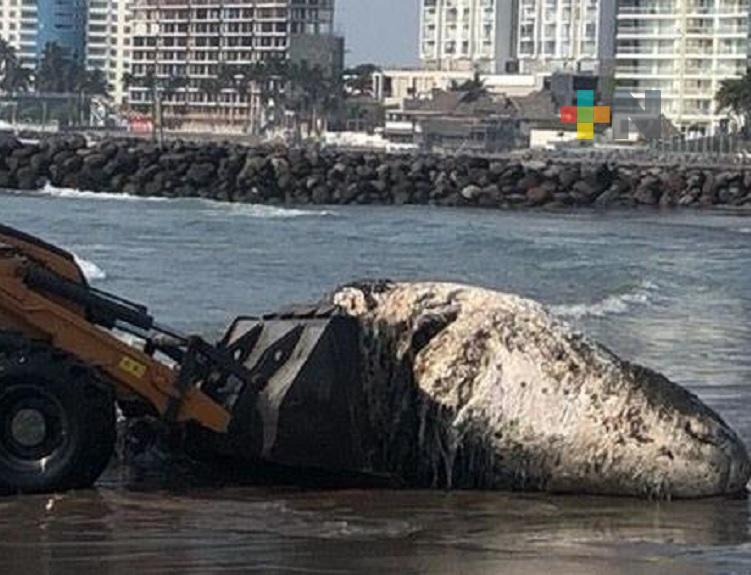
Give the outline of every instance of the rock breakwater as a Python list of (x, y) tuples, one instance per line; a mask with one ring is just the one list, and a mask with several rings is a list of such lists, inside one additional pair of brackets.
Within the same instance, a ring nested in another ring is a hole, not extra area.
[(692, 207), (730, 206), (751, 208), (751, 167), (637, 166), (616, 158), (574, 161), (551, 157), (547, 159), (493, 159), (478, 157), (400, 156), (366, 152), (322, 151), (281, 148), (250, 148), (235, 144), (175, 142), (160, 146), (141, 140), (109, 140), (91, 146), (80, 136), (47, 139), (37, 143), (24, 143), (5, 135), (0, 138), (0, 188), (36, 190), (48, 183), (58, 187), (135, 196), (205, 198), (222, 201), (284, 205), (327, 204), (374, 204), (387, 205), (416, 204), (494, 208), (539, 207), (625, 207), (629, 206)]

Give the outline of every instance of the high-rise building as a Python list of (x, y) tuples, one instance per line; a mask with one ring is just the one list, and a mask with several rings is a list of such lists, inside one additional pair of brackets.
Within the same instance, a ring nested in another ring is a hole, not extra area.
[(564, 71), (575, 72), (600, 72), (601, 63), (612, 60), (614, 53), (615, 13), (615, 0), (518, 0), (517, 53), (520, 71), (527, 73)]
[(420, 38), (420, 57), (424, 67), (433, 70), (456, 71), (476, 71), (480, 73), (498, 73), (506, 71), (508, 65), (513, 59), (515, 33), (514, 8), (515, 0), (422, 0), (421, 7)]
[(618, 86), (638, 95), (646, 90), (660, 90), (662, 113), (683, 131), (693, 131), (707, 134), (712, 133), (724, 115), (717, 114), (714, 97), (723, 79), (741, 77), (747, 70), (749, 0), (619, 0), (617, 22), (616, 82)]
[(111, 94), (116, 104), (122, 104), (126, 98), (126, 88), (123, 81), (125, 76), (130, 71), (131, 49), (131, 8), (132, 0), (88, 0), (88, 12), (86, 36), (86, 65), (89, 70), (97, 69), (103, 72), (111, 88)]
[[(145, 84), (144, 79), (153, 78), (163, 86), (170, 86), (165, 105), (166, 114), (179, 119), (182, 125), (212, 124), (244, 124), (254, 100), (251, 96), (222, 86), (216, 81), (223, 65), (247, 65), (275, 59), (285, 60), (295, 57), (308, 60), (313, 64), (329, 62), (334, 66), (343, 56), (342, 44), (332, 36), (334, 9), (334, 0), (133, 0), (131, 72), (135, 82), (129, 91), (130, 103), (137, 109), (150, 110), (153, 90)], [(331, 56), (329, 50), (339, 50), (340, 56)], [(321, 40), (312, 43), (311, 38)]]
[(333, 34), (334, 9), (335, 5), (334, 0), (290, 0), (289, 4), (290, 10), (289, 16), (290, 22), (290, 33), (294, 35), (307, 35), (316, 36)]
[(0, 36), (16, 49), (22, 64), (33, 68), (40, 60), (47, 44), (56, 43), (71, 57), (80, 58), (84, 57), (86, 12), (84, 0), (0, 0)]

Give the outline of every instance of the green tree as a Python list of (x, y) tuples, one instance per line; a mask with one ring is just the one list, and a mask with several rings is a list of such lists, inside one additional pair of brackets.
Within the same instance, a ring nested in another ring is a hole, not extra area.
[(216, 76), (201, 80), (200, 85), (200, 90), (206, 97), (206, 104), (214, 104), (214, 112), (212, 116), (214, 120), (221, 114), (220, 97), (224, 90), (225, 89), (220, 79)]
[(79, 116), (82, 124), (86, 123), (86, 115), (88, 114), (92, 96), (108, 96), (110, 90), (110, 86), (104, 73), (100, 69), (87, 70), (81, 63), (73, 62), (71, 66), (74, 81), (73, 88), (78, 97), (79, 105)]
[(0, 90), (7, 93), (20, 92), (24, 92), (28, 90), (31, 84), (31, 71), (20, 64), (15, 49), (4, 40), (0, 39)]
[(722, 81), (718, 90), (715, 96), (715, 100), (718, 113), (728, 112), (743, 126), (744, 132), (748, 132), (749, 128), (749, 120), (751, 116), (751, 77), (747, 75), (738, 79), (727, 79)]
[(308, 126), (308, 134), (314, 133), (319, 136), (327, 115), (321, 112), (329, 112), (334, 109), (341, 98), (341, 86), (337, 79), (330, 78), (320, 66), (310, 66), (307, 60), (290, 65), (288, 78), (292, 95), (291, 101), (292, 107), (304, 120)]
[(37, 92), (44, 93), (65, 93), (73, 91), (72, 88), (78, 74), (64, 50), (57, 43), (48, 43), (45, 47), (42, 57), (37, 67), (36, 80), (35, 87)]
[(483, 81), (480, 77), (479, 73), (476, 72), (473, 78), (458, 84), (453, 80), (450, 91), (462, 93), (460, 101), (462, 103), (473, 103), (488, 96), (488, 91)]
[(90, 96), (108, 96), (110, 89), (105, 73), (99, 69), (87, 70), (81, 65), (76, 66), (77, 75), (75, 88), (77, 92)]
[(343, 74), (344, 80), (344, 89), (348, 95), (359, 96), (373, 96), (373, 74), (380, 71), (380, 68), (374, 64), (362, 64), (352, 68), (345, 70)]
[[(239, 71), (235, 89), (247, 96), (249, 107), (247, 120), (250, 133), (257, 136), (270, 126), (278, 123), (284, 111), (284, 104), (286, 97), (285, 88), (289, 73), (289, 66), (287, 60), (275, 59), (270, 59), (243, 66)], [(269, 109), (272, 113), (269, 119)]]

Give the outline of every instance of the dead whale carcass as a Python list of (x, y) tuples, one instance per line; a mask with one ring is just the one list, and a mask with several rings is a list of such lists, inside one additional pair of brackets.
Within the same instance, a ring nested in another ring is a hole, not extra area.
[[(621, 360), (608, 350), (577, 334), (535, 302), (489, 290), (453, 284), (370, 282), (343, 287), (329, 297), (350, 327), (331, 337), (323, 322), (317, 329), (308, 326), (288, 359), (304, 358), (308, 365), (292, 365), (287, 374), (276, 375), (253, 402), (254, 421), (236, 436), (233, 450), (243, 443), (250, 454), (275, 463), (396, 476), (407, 485), (464, 488), (517, 489), (658, 497), (698, 497), (736, 493), (744, 489), (751, 473), (747, 450), (733, 431), (695, 396), (653, 371)], [(236, 340), (257, 324), (236, 323), (227, 341)], [(331, 354), (339, 359), (322, 378), (320, 367)], [(266, 322), (273, 337), (274, 323)], [(321, 359), (318, 370), (309, 366)]]

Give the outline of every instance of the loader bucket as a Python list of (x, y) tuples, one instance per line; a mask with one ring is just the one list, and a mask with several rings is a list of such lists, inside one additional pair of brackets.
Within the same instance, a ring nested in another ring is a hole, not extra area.
[(248, 370), (249, 378), (236, 397), (224, 398), (231, 410), (232, 418), (228, 435), (214, 437), (214, 450), (230, 457), (261, 461), (290, 467), (315, 469), (336, 473), (361, 472), (366, 465), (361, 441), (357, 430), (361, 428), (361, 384), (357, 321), (348, 317), (329, 313), (310, 312), (305, 318), (298, 314), (284, 314), (263, 318), (240, 318), (234, 322), (219, 347), (225, 349)]

